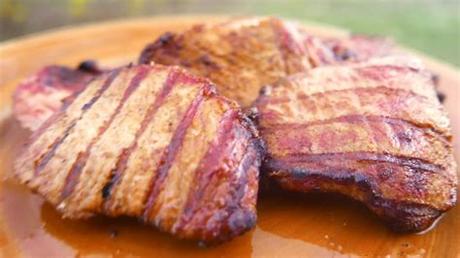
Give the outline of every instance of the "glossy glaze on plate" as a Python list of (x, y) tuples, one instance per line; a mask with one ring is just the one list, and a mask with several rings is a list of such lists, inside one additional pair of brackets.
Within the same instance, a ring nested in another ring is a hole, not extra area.
[[(22, 129), (11, 117), (11, 95), (16, 84), (19, 80), (47, 64), (76, 65), (79, 61), (89, 58), (100, 60), (103, 65), (116, 65), (135, 60), (143, 46), (168, 30), (179, 31), (193, 23), (221, 19), (206, 17), (166, 17), (120, 22), (114, 22), (52, 32), (3, 43), (0, 47), (0, 172), (2, 179), (0, 186), (0, 253), (5, 257), (25, 256), (42, 257), (89, 257), (118, 257), (135, 256), (178, 257), (294, 257), (305, 256), (324, 257), (357, 256), (397, 256), (413, 255), (421, 257), (457, 257), (460, 252), (460, 209), (455, 207), (444, 216), (433, 230), (421, 235), (392, 233), (387, 227), (362, 205), (337, 196), (270, 193), (260, 196), (258, 206), (258, 223), (254, 230), (225, 244), (210, 248), (203, 248), (189, 242), (180, 241), (129, 218), (113, 219), (98, 217), (85, 221), (71, 221), (61, 219), (59, 213), (37, 196), (8, 178), (12, 170), (12, 164), (17, 151), (29, 132)], [(460, 73), (455, 69), (427, 58), (428, 67), (441, 75), (441, 88), (447, 95), (446, 107), (452, 121), (457, 162), (460, 156), (459, 148), (460, 114), (456, 99), (460, 99), (460, 92), (455, 88), (460, 86)], [(313, 32), (325, 35), (346, 35), (344, 31), (318, 26), (309, 26)]]

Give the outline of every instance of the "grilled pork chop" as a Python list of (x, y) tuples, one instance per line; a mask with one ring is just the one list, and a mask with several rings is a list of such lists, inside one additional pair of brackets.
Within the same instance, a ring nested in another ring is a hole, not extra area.
[(13, 100), (13, 112), (16, 119), (20, 122), (23, 127), (31, 130), (35, 130), (55, 112), (62, 106), (63, 99), (73, 94), (82, 90), (89, 81), (102, 72), (92, 61), (85, 61), (80, 64), (77, 69), (73, 69), (63, 66), (52, 65), (43, 68), (35, 74), (21, 82), (16, 89)]
[(430, 72), (402, 65), (392, 65), (388, 60), (344, 66), (319, 67), (306, 74), (298, 74), (285, 79), (272, 88), (266, 88), (256, 103), (259, 113), (259, 128), (262, 138), (266, 141), (267, 157), (262, 170), (284, 189), (303, 192), (315, 191), (340, 193), (362, 202), (371, 210), (388, 222), (395, 229), (401, 231), (420, 231), (426, 229), (444, 212), (453, 206), (456, 201), (457, 172), (451, 144), (451, 135), (448, 118), (437, 98)]
[(275, 18), (248, 18), (244, 19), (235, 19), (214, 25), (199, 25), (181, 34), (166, 33), (144, 49), (139, 59), (140, 63), (147, 64), (151, 62), (168, 65), (179, 65), (186, 68), (195, 74), (207, 77), (217, 83), (219, 92), (228, 97), (237, 101), (244, 107), (250, 106), (257, 97), (262, 86), (270, 84), (287, 75), (307, 71), (313, 67), (334, 62), (334, 53), (318, 39), (307, 34), (296, 24)]
[(143, 221), (181, 238), (210, 242), (227, 240), (246, 231), (254, 226), (256, 218), (255, 204), (258, 186), (258, 174), (261, 157), (261, 144), (251, 121), (242, 114), (236, 104), (216, 94), (214, 87), (208, 80), (193, 76), (178, 68), (172, 67), (140, 65), (135, 67), (118, 69), (95, 78), (82, 92), (67, 99), (63, 107), (32, 135), (30, 142), (15, 163), (15, 173), (20, 181), (43, 196), (67, 218), (86, 218), (96, 214), (103, 214), (114, 217), (123, 215), (139, 217)]

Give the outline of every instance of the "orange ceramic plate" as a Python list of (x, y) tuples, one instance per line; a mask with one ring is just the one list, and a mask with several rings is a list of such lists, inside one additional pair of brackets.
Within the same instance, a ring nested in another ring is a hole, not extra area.
[[(424, 234), (417, 235), (413, 234), (403, 235), (391, 232), (376, 217), (360, 204), (337, 196), (286, 194), (273, 194), (260, 197), (258, 208), (258, 224), (254, 230), (229, 242), (216, 247), (204, 248), (191, 243), (177, 240), (150, 227), (139, 224), (136, 220), (127, 218), (113, 219), (99, 217), (86, 221), (70, 221), (61, 219), (58, 213), (41, 199), (9, 178), (12, 171), (12, 162), (21, 144), (30, 133), (18, 125), (11, 116), (11, 95), (18, 81), (46, 64), (62, 64), (74, 66), (80, 61), (89, 58), (99, 60), (103, 66), (121, 65), (135, 60), (144, 45), (165, 31), (180, 31), (194, 23), (220, 20), (224, 17), (162, 17), (105, 23), (65, 29), (47, 33), (34, 35), (0, 44), (0, 174), (2, 178), (0, 189), (0, 257), (32, 256), (37, 257), (137, 257), (141, 256), (156, 257), (298, 257), (385, 256), (458, 257), (460, 250), (460, 208), (456, 207), (446, 214), (434, 229)], [(430, 68), (441, 76), (441, 88), (447, 95), (446, 107), (449, 111), (455, 134), (456, 159), (460, 162), (460, 74), (458, 70), (429, 58), (423, 57)], [(309, 30), (317, 34), (336, 36), (346, 36), (346, 31), (307, 23)]]

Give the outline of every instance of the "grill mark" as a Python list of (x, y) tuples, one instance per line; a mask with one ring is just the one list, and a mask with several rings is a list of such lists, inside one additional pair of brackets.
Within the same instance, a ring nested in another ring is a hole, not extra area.
[(229, 140), (235, 137), (234, 127), (234, 120), (237, 119), (238, 113), (237, 111), (231, 109), (226, 112), (219, 123), (219, 126), (217, 138), (209, 147), (206, 154), (201, 160), (195, 171), (195, 175), (192, 186), (197, 186), (189, 191), (186, 202), (184, 206), (182, 215), (180, 217), (179, 223), (174, 227), (180, 228), (184, 226), (191, 218), (194, 213), (195, 206), (203, 196), (205, 190), (210, 182), (209, 177), (213, 175), (213, 172), (220, 160), (225, 154), (224, 152), (228, 146)]
[(267, 165), (270, 169), (275, 170), (286, 168), (286, 164), (295, 163), (319, 162), (332, 159), (339, 160), (368, 161), (389, 163), (401, 166), (406, 166), (415, 169), (435, 173), (445, 169), (443, 166), (435, 164), (425, 160), (406, 156), (399, 156), (385, 153), (367, 152), (343, 152), (339, 153), (327, 153), (319, 154), (297, 153), (290, 153), (282, 157), (269, 157)]
[(409, 66), (400, 66), (392, 64), (386, 64), (382, 65), (376, 64), (370, 64), (372, 65), (361, 66), (357, 65), (355, 70), (360, 77), (369, 78), (369, 79), (379, 81), (377, 80), (387, 79), (388, 77), (392, 78), (396, 77), (392, 74), (389, 74), (389, 71), (394, 71), (401, 74), (408, 72), (414, 73), (420, 75), (426, 75), (418, 69), (413, 68)]
[(198, 110), (205, 98), (207, 89), (203, 88), (199, 94), (188, 108), (182, 119), (176, 129), (169, 145), (163, 152), (159, 167), (158, 166), (157, 171), (151, 180), (147, 195), (147, 202), (144, 209), (143, 216), (145, 221), (149, 221), (149, 216), (152, 208), (163, 186), (169, 170), (172, 165), (177, 154), (181, 146), (187, 130), (191, 124)]
[(154, 101), (150, 105), (147, 110), (146, 114), (141, 123), (140, 127), (136, 133), (133, 141), (128, 148), (123, 149), (121, 154), (119, 156), (116, 165), (111, 174), (110, 179), (103, 188), (102, 194), (104, 199), (106, 200), (104, 207), (107, 211), (111, 204), (111, 193), (113, 189), (117, 186), (123, 175), (127, 167), (127, 164), (132, 153), (136, 150), (138, 146), (138, 141), (142, 134), (143, 135), (149, 124), (153, 121), (156, 114), (159, 108), (164, 102), (166, 98), (170, 93), (176, 83), (176, 80), (178, 76), (178, 70), (171, 70), (162, 88), (157, 95)]
[(31, 142), (33, 142), (39, 138), (53, 123), (55, 121), (60, 118), (64, 116), (65, 112), (70, 105), (76, 98), (76, 97), (80, 92), (78, 93), (70, 96), (64, 99), (61, 107), (60, 107), (59, 111), (57, 111), (38, 128), (33, 134), (31, 138)]
[(336, 122), (347, 123), (360, 123), (364, 117), (368, 122), (381, 122), (386, 123), (390, 125), (407, 125), (411, 127), (415, 127), (425, 133), (428, 130), (434, 132), (436, 138), (444, 143), (444, 144), (449, 145), (450, 135), (435, 128), (430, 125), (419, 123), (415, 121), (398, 118), (394, 118), (385, 116), (363, 115), (345, 115), (334, 118), (323, 120), (319, 120), (308, 123), (303, 124), (295, 123), (278, 123), (270, 124), (269, 127), (261, 127), (261, 130), (264, 131), (289, 130), (303, 128), (307, 128), (312, 126), (323, 125), (331, 124)]
[[(62, 104), (58, 111), (57, 111), (38, 128), (33, 134), (31, 138), (31, 142), (33, 142), (41, 136), (53, 123), (55, 121), (61, 117), (65, 116), (65, 112), (70, 105), (74, 102), (78, 95), (82, 93), (86, 88), (89, 84), (96, 80), (96, 76), (94, 76), (94, 77), (86, 82), (84, 87), (73, 94), (67, 97), (62, 100)], [(113, 72), (117, 71), (118, 70), (113, 70)]]
[[(326, 97), (327, 95), (347, 92), (366, 93), (370, 92), (371, 93), (375, 93), (375, 91), (386, 91), (397, 92), (402, 92), (416, 98), (424, 101), (428, 101), (430, 100), (427, 96), (419, 94), (411, 90), (406, 89), (389, 87), (388, 85), (383, 84), (378, 86), (368, 87), (362, 87), (339, 89), (333, 89), (327, 90), (320, 92), (316, 92), (312, 94), (308, 94), (302, 93), (297, 94), (297, 100), (303, 100), (308, 99), (314, 97)], [(274, 104), (278, 104), (288, 102), (293, 100), (288, 97), (280, 97), (278, 98), (265, 98), (267, 99), (261, 103)]]
[[(105, 81), (101, 88), (97, 92), (95, 96), (88, 102), (84, 104), (82, 108), (82, 112), (80, 116), (72, 121), (71, 125), (64, 131), (63, 136), (55, 140), (52, 145), (48, 146), (48, 152), (44, 153), (35, 163), (34, 176), (38, 176), (39, 173), (43, 170), (54, 155), (58, 148), (64, 141), (68, 136), (70, 132), (83, 117), (89, 107), (90, 108), (107, 89), (111, 86), (113, 81), (121, 71), (117, 69), (112, 72)], [(65, 104), (64, 110), (68, 108), (73, 100), (68, 102), (68, 104)], [(44, 124), (43, 128), (38, 129), (44, 131), (48, 127)], [(40, 135), (34, 136), (38, 138)], [(50, 121), (51, 119), (47, 120)]]
[(65, 181), (61, 195), (61, 201), (67, 198), (74, 190), (79, 180), (80, 175), (82, 170), (85, 166), (91, 152), (91, 150), (94, 145), (101, 137), (110, 126), (115, 118), (120, 112), (126, 101), (138, 87), (143, 79), (148, 75), (149, 69), (145, 66), (141, 66), (138, 73), (131, 80), (129, 85), (125, 91), (120, 101), (115, 110), (107, 121), (106, 120), (100, 128), (99, 127), (98, 134), (91, 141), (88, 145), (85, 151), (78, 154), (78, 158), (76, 159), (69, 172)]
[[(365, 124), (370, 135), (369, 140), (373, 145), (377, 145), (378, 141), (378, 131), (376, 130), (379, 130), (378, 126), (373, 126), (370, 122), (370, 121), (366, 116), (362, 116), (360, 120), (362, 122), (361, 123)], [(361, 96), (358, 94), (357, 90), (356, 90), (352, 92), (354, 97), (356, 98), (358, 105), (358, 107), (362, 107), (363, 105), (361, 100)], [(357, 112), (358, 112), (358, 110), (354, 111)]]

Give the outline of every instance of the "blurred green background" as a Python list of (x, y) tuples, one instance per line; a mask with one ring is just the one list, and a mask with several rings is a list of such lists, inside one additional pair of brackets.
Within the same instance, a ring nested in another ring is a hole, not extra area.
[(118, 0), (0, 0), (0, 41), (34, 32), (65, 25), (129, 17), (175, 14), (190, 14), (205, 13), (274, 15), (308, 21), (307, 20), (331, 24), (347, 28), (353, 32), (388, 36), (403, 44), (460, 67), (460, 0), (355, 0), (316, 0), (312, 1), (290, 0), (138, 0), (125, 1)]

